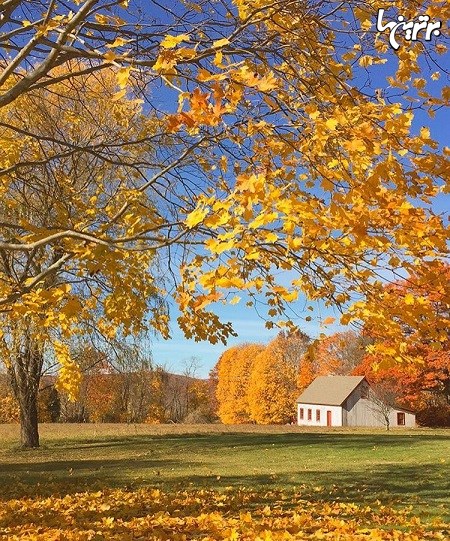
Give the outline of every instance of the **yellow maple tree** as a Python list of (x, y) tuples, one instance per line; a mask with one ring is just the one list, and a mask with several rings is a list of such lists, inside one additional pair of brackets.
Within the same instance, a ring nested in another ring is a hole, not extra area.
[(227, 349), (221, 356), (216, 366), (218, 382), (216, 392), (218, 403), (218, 414), (222, 422), (226, 424), (238, 424), (250, 422), (251, 418), (250, 408), (248, 398), (248, 392), (249, 382), (254, 365), (260, 355), (264, 350), (264, 346), (257, 344), (245, 344)]
[[(68, 341), (76, 334), (88, 333), (109, 338), (128, 333), (136, 334), (152, 327), (164, 335), (168, 333), (166, 311), (158, 296), (158, 289), (151, 271), (153, 252), (140, 249), (133, 239), (158, 227), (158, 219), (152, 202), (135, 189), (135, 178), (131, 175), (137, 154), (142, 160), (150, 159), (154, 149), (142, 151), (143, 142), (133, 140), (158, 127), (142, 115), (139, 104), (126, 98), (113, 99), (118, 86), (116, 69), (94, 75), (89, 74), (53, 85), (51, 92), (45, 88), (24, 94), (11, 105), (0, 109), (0, 118), (5, 126), (0, 137), (6, 151), (2, 156), (3, 175), (1, 179), (2, 253), (0, 295), (5, 300), (0, 335), (1, 356), (9, 371), (15, 394), (21, 407), (22, 440), (25, 446), (38, 446), (37, 419), (37, 394), (44, 364), (52, 358), (60, 367), (57, 385), (73, 398), (77, 395), (81, 377), (79, 365), (72, 357)], [(130, 249), (124, 252), (116, 249), (114, 242), (122, 237), (127, 239)], [(144, 319), (148, 309), (154, 316)], [(59, 73), (57, 68), (52, 74), (56, 79)]]
[[(0, 194), (2, 202), (0, 233), (0, 308), (29, 325), (42, 348), (51, 342), (46, 333), (70, 335), (90, 311), (101, 310), (97, 329), (106, 335), (140, 332), (144, 324), (167, 336), (167, 317), (161, 305), (149, 306), (147, 301), (159, 295), (149, 268), (157, 255), (168, 256), (170, 268), (179, 263), (175, 297), (181, 314), (177, 322), (187, 337), (225, 341), (234, 332), (231, 324), (219, 320), (213, 303), (239, 302), (239, 292), (266, 297), (267, 317), (292, 328), (292, 320), (279, 321), (288, 304), (303, 296), (335, 306), (344, 313), (340, 321), (380, 325), (393, 347), (383, 353), (389, 362), (409, 360), (397, 313), (438, 349), (445, 338), (429, 304), (405, 300), (390, 319), (392, 305), (383, 283), (398, 276), (417, 275), (441, 288), (440, 264), (447, 256), (448, 226), (433, 207), (433, 200), (448, 188), (448, 149), (441, 149), (427, 126), (417, 130), (414, 118), (437, 115), (449, 99), (448, 87), (435, 83), (445, 39), (417, 42), (403, 40), (398, 52), (389, 48), (388, 33), (372, 33), (372, 19), (378, 8), (376, 1), (343, 3), (330, 11), (327, 3), (310, 3), (234, 0), (226, 13), (179, 1), (175, 10), (150, 1), (145, 9), (161, 11), (161, 23), (134, 24), (133, 13), (139, 15), (137, 2), (80, 0), (71, 7), (48, 0), (33, 2), (22, 0), (6, 3), (0, 22), (0, 44), (9, 52), (1, 59), (0, 94)], [(446, 19), (450, 7), (437, 0), (418, 2), (396, 0), (391, 6), (413, 18), (423, 14)], [(78, 371), (61, 340), (50, 345), (66, 369), (66, 387), (75, 392)], [(104, 278), (110, 291), (79, 296), (76, 282)], [(381, 64), (387, 73), (386, 83), (372, 76)], [(289, 280), (282, 279), (276, 269), (289, 271)], [(41, 213), (41, 207), (51, 201), (51, 213)], [(73, 284), (57, 278), (71, 272)], [(6, 328), (10, 340), (14, 325)], [(430, 64), (434, 78), (426, 76)]]
[(290, 335), (280, 333), (255, 359), (247, 391), (251, 417), (253, 421), (259, 424), (284, 424), (293, 422), (295, 415), (295, 402), (299, 392), (297, 383), (299, 368), (310, 338), (301, 333), (294, 333)]

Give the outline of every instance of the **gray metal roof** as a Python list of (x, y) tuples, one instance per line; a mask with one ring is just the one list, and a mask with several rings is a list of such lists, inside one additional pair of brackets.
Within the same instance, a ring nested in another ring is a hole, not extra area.
[(314, 404), (321, 405), (340, 406), (358, 385), (365, 379), (364, 376), (320, 376), (315, 379), (304, 391), (297, 400), (297, 403)]

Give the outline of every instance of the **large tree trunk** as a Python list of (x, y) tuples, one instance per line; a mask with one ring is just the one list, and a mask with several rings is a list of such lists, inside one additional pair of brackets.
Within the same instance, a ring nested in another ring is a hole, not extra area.
[(38, 416), (38, 407), (37, 403), (38, 399), (38, 392), (31, 391), (25, 396), (19, 399), (20, 411), (21, 437), (21, 443), (23, 448), (35, 448), (39, 447)]
[(39, 448), (38, 418), (38, 395), (43, 363), (43, 353), (41, 349), (30, 337), (28, 332), (24, 332), (22, 339), (22, 346), (8, 370), (12, 388), (19, 405), (20, 411), (21, 435), (21, 443), (23, 448)]

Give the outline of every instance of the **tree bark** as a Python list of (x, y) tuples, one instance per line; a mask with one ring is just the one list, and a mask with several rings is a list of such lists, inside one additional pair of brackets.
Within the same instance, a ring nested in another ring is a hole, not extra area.
[(39, 448), (38, 416), (38, 395), (43, 363), (43, 353), (41, 349), (30, 337), (28, 332), (24, 332), (22, 339), (22, 346), (21, 350), (17, 352), (16, 358), (8, 369), (11, 385), (20, 408), (21, 442), (23, 448)]
[(23, 448), (35, 448), (39, 447), (38, 416), (38, 393), (33, 390), (26, 395), (19, 399), (21, 432), (21, 444)]

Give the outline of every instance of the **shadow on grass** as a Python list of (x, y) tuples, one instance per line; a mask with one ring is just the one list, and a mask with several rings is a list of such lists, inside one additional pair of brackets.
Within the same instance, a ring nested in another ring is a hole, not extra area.
[[(351, 501), (360, 504), (373, 502), (378, 499), (385, 503), (404, 505), (420, 504), (422, 508), (434, 508), (439, 515), (450, 493), (449, 477), (443, 464), (429, 462), (434, 459), (423, 452), (417, 464), (401, 464), (402, 451), (407, 448), (412, 455), (423, 445), (433, 444), (435, 449), (450, 440), (446, 435), (395, 433), (355, 434), (310, 432), (302, 433), (258, 434), (250, 433), (139, 435), (130, 437), (52, 441), (41, 451), (11, 452), (4, 455), (8, 462), (0, 465), (0, 500), (26, 495), (39, 496), (59, 495), (110, 488), (133, 488), (141, 486), (155, 486), (167, 491), (200, 487), (221, 489), (231, 486), (260, 490), (276, 488), (301, 492), (306, 499)], [(274, 473), (267, 473), (271, 468), (262, 453), (273, 450), (277, 466)], [(320, 453), (322, 457), (305, 470), (302, 458)], [(378, 449), (379, 457), (365, 467), (363, 463), (372, 447)], [(238, 455), (242, 460), (241, 474), (235, 472), (228, 462)], [(283, 451), (290, 451), (298, 462), (291, 461), (283, 467)], [(120, 458), (108, 457), (107, 448), (126, 456)], [(395, 461), (384, 463), (390, 452), (397, 452)], [(340, 463), (331, 463), (332, 455), (341, 452)], [(105, 457), (93, 456), (96, 449), (105, 450)], [(209, 472), (212, 463), (218, 466)], [(208, 457), (209, 461), (202, 462), (202, 457)], [(323, 457), (323, 468), (319, 465)]]
[[(374, 466), (370, 471), (362, 472), (347, 466), (344, 471), (334, 472), (317, 470), (313, 471), (300, 471), (287, 475), (266, 475), (222, 476), (219, 481), (214, 481), (214, 485), (224, 487), (228, 486), (251, 487), (262, 490), (269, 487), (282, 488), (303, 492), (308, 499), (343, 501), (348, 501), (360, 503), (381, 499), (385, 502), (394, 500), (405, 505), (422, 500), (436, 504), (448, 502), (450, 491), (449, 479), (442, 467), (427, 464), (418, 466), (404, 465)], [(181, 479), (180, 484), (191, 483), (195, 486), (211, 486), (211, 481), (198, 476)]]
[(48, 443), (48, 449), (54, 449), (63, 448), (67, 450), (108, 447), (125, 447), (129, 449), (164, 442), (170, 444), (178, 444), (183, 447), (191, 446), (214, 450), (230, 447), (249, 448), (253, 449), (259, 446), (282, 446), (291, 445), (296, 447), (316, 445), (324, 445), (343, 449), (348, 448), (354, 449), (359, 448), (364, 449), (370, 446), (404, 447), (427, 442), (434, 443), (440, 440), (449, 442), (450, 436), (429, 433), (419, 434), (413, 434), (381, 431), (374, 434), (349, 434), (338, 432), (299, 432), (267, 434), (251, 433), (230, 433), (194, 434), (190, 433), (180, 434), (143, 435), (117, 437), (105, 437), (71, 440), (53, 440)]
[[(137, 461), (115, 460), (102, 469), (101, 461), (80, 461), (72, 474), (67, 469), (74, 463), (62, 461), (50, 464), (18, 465), (10, 471), (8, 477), (12, 485), (1, 494), (0, 499), (15, 497), (62, 496), (79, 492), (118, 488), (133, 489), (150, 486), (161, 489), (166, 492), (203, 488), (221, 490), (229, 487), (250, 489), (261, 493), (261, 501), (254, 501), (255, 506), (264, 504), (266, 491), (283, 490), (287, 495), (294, 492), (309, 501), (334, 501), (351, 502), (360, 505), (373, 504), (377, 499), (385, 505), (404, 507), (410, 505), (427, 514), (445, 516), (448, 511), (449, 481), (438, 465), (414, 466), (376, 466), (366, 473), (348, 467), (341, 472), (309, 471), (300, 471), (284, 475), (255, 474), (251, 475), (195, 475), (176, 474), (166, 479), (163, 469), (176, 466), (176, 461)], [(159, 468), (154, 470), (153, 474), (133, 479), (121, 474), (131, 466), (138, 469)], [(184, 473), (189, 466), (195, 467), (196, 463), (188, 464), (183, 460)], [(96, 477), (96, 471), (101, 472), (101, 476)], [(6, 480), (0, 476), (2, 484)], [(285, 503), (289, 508), (289, 499)]]

